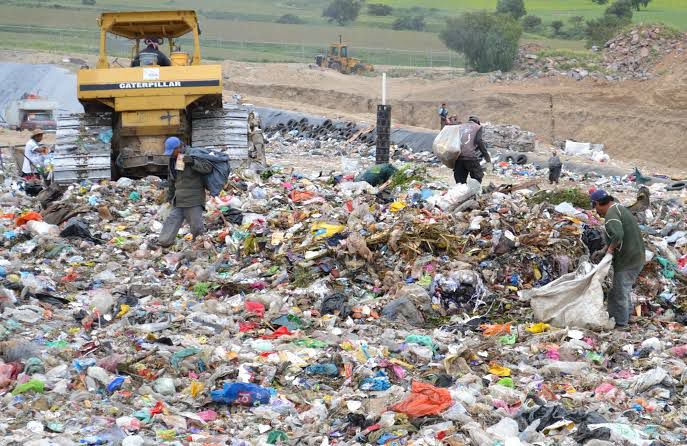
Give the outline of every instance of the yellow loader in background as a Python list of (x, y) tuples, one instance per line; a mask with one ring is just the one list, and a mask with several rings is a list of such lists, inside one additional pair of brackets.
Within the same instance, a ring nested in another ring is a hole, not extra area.
[(348, 56), (348, 46), (342, 43), (342, 37), (339, 35), (339, 43), (334, 43), (329, 46), (327, 54), (323, 54), (315, 56), (315, 62), (318, 66), (333, 69), (343, 74), (360, 74), (374, 71), (374, 67), (372, 65), (362, 63), (360, 59), (354, 58)]
[[(77, 74), (77, 96), (84, 108), (84, 113), (59, 115), (57, 121), (54, 179), (59, 183), (69, 183), (86, 179), (95, 180), (123, 176), (138, 178), (151, 174), (166, 176), (169, 158), (163, 155), (164, 140), (170, 136), (177, 136), (188, 144), (198, 148), (212, 148), (228, 153), (234, 164), (250, 159), (250, 154), (263, 140), (257, 117), (241, 104), (224, 104), (222, 96), (222, 66), (217, 64), (202, 65), (198, 21), (195, 11), (147, 11), (143, 12), (104, 12), (98, 20), (100, 31), (99, 57), (95, 68), (83, 67)], [(132, 66), (124, 66), (109, 63), (107, 52), (108, 34), (132, 41)], [(192, 54), (180, 49), (178, 38), (189, 35), (192, 39)], [(168, 44), (169, 58), (159, 46), (165, 39)], [(141, 49), (142, 41), (148, 46)]]

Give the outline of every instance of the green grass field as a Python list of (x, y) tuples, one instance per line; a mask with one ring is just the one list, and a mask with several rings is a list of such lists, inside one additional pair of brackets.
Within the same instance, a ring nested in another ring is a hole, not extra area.
[[(409, 66), (462, 66), (462, 57), (449, 52), (439, 40), (437, 34), (447, 18), (469, 10), (494, 9), (497, 0), (368, 0), (368, 3), (385, 3), (394, 7), (394, 17), (367, 16), (365, 8), (357, 21), (348, 27), (332, 26), (321, 17), (321, 12), (328, 0), (154, 0), (143, 2), (136, 0), (97, 0), (96, 6), (83, 6), (80, 0), (0, 0), (1, 48), (21, 46), (39, 49), (94, 52), (97, 45), (89, 31), (97, 30), (96, 18), (102, 10), (178, 9), (196, 9), (200, 16), (206, 57), (215, 58), (232, 58), (249, 61), (308, 61), (330, 42), (342, 35), (351, 48), (351, 54), (374, 64)], [(553, 20), (566, 20), (571, 16), (596, 17), (603, 13), (605, 6), (598, 6), (590, 0), (525, 0), (528, 13), (540, 16), (545, 25)], [(649, 8), (633, 15), (635, 22), (651, 23), (662, 22), (687, 31), (687, 0), (652, 0)], [(390, 29), (394, 18), (404, 14), (423, 14), (426, 18), (428, 32), (396, 31)], [(547, 36), (527, 34), (523, 40), (536, 42), (553, 49), (584, 50), (583, 41), (554, 39)], [(285, 25), (273, 23), (277, 17), (287, 13), (297, 15), (307, 23), (301, 25)], [(12, 27), (33, 25), (33, 30), (19, 30)]]

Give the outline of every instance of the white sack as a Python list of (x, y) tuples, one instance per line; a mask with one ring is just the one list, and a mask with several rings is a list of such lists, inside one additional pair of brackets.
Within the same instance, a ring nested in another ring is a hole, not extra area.
[(601, 328), (612, 328), (613, 324), (610, 320), (603, 303), (603, 297), (602, 282), (609, 272), (611, 264), (612, 256), (608, 253), (601, 262), (595, 266), (588, 262), (582, 263), (576, 271), (562, 276), (558, 279), (542, 287), (524, 292), (524, 297), (530, 299), (536, 320), (549, 323), (558, 327)]
[(453, 169), (455, 162), (461, 154), (461, 146), (460, 125), (447, 125), (442, 129), (433, 142), (433, 152), (445, 166)]

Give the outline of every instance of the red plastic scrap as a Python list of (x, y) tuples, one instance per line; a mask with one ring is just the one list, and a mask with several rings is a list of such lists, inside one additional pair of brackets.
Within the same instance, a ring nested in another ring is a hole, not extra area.
[(27, 212), (21, 215), (16, 221), (16, 226), (21, 226), (25, 224), (30, 221), (42, 221), (42, 217), (39, 213), (31, 211), (32, 212)]
[(245, 310), (248, 312), (253, 313), (260, 317), (261, 318), (264, 316), (265, 312), (265, 307), (262, 303), (251, 301), (246, 301), (245, 304)]
[(161, 401), (157, 401), (155, 405), (151, 411), (151, 415), (154, 415), (163, 413), (164, 407), (163, 402)]
[(450, 407), (453, 403), (450, 393), (447, 389), (433, 386), (429, 384), (413, 381), (411, 388), (411, 395), (405, 400), (390, 407), (389, 410), (407, 414), (409, 417), (414, 418), (431, 415), (438, 415)]
[(290, 336), (294, 334), (285, 326), (281, 326), (275, 331), (271, 334), (262, 336), (263, 339), (276, 339), (282, 336)]

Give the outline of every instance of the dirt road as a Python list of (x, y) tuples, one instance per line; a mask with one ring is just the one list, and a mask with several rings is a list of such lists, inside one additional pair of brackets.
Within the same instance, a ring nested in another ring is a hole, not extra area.
[[(687, 159), (683, 137), (687, 132), (687, 54), (664, 61), (660, 68), (666, 75), (655, 81), (602, 82), (589, 79), (582, 81), (561, 78), (491, 83), (487, 77), (455, 76), (439, 72), (425, 72), (421, 76), (389, 79), (389, 93), (394, 123), (429, 128), (437, 128), (436, 108), (441, 101), (447, 102), (451, 111), (462, 117), (475, 113), (485, 121), (513, 123), (534, 132), (545, 142), (567, 139), (605, 144), (612, 158), (654, 170), (668, 169), (673, 175), (687, 175)], [(323, 114), (337, 114), (371, 121), (381, 94), (380, 77), (346, 76), (332, 71), (295, 64), (273, 64), (267, 67), (257, 64), (225, 62), (227, 88), (240, 92), (246, 100), (259, 104)]]

